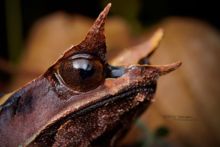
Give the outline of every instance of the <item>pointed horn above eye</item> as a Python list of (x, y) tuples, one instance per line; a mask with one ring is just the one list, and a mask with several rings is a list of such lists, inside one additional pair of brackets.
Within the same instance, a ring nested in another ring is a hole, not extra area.
[(88, 33), (84, 41), (87, 42), (91, 42), (92, 39), (94, 43), (100, 42), (104, 42), (105, 43), (104, 27), (107, 16), (109, 11), (111, 7), (111, 3), (109, 3), (99, 15), (98, 17), (93, 24)]
[(88, 33), (88, 36), (91, 32), (92, 34), (100, 32), (103, 33), (104, 29), (105, 20), (106, 20), (108, 14), (111, 7), (111, 3), (109, 3), (99, 15), (98, 17), (91, 28), (90, 29)]
[(105, 58), (106, 52), (106, 43), (104, 31), (104, 27), (107, 16), (108, 13), (111, 7), (111, 3), (109, 3), (99, 15), (98, 18), (97, 18), (87, 34), (85, 39), (79, 44), (79, 49), (83, 52), (87, 53), (91, 53), (94, 55), (96, 55), (104, 61), (107, 59)]
[(111, 3), (109, 3), (99, 15), (95, 21), (92, 26), (89, 30), (84, 40), (79, 44), (75, 46), (73, 46), (68, 50), (65, 52), (62, 58), (66, 58), (71, 56), (75, 53), (82, 53), (91, 54), (99, 58), (104, 62), (106, 62), (106, 42), (104, 33), (104, 29), (105, 21), (107, 17), (107, 15), (111, 7)]

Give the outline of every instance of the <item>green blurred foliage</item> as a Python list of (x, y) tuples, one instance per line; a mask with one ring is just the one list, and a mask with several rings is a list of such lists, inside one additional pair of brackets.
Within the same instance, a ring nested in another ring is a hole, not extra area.
[(21, 9), (21, 1), (17, 0), (16, 1), (12, 0), (7, 0), (5, 1), (6, 19), (6, 26), (7, 32), (6, 30), (7, 35), (8, 47), (9, 58), (12, 64), (17, 64), (23, 48), (22, 28), (22, 24)]
[(132, 29), (134, 35), (138, 35), (142, 29), (139, 21), (138, 20), (138, 16), (140, 12), (140, 0), (112, 0), (110, 1), (108, 0), (103, 2), (103, 7), (108, 3), (112, 3), (111, 13), (117, 16), (119, 16), (125, 19), (129, 24)]

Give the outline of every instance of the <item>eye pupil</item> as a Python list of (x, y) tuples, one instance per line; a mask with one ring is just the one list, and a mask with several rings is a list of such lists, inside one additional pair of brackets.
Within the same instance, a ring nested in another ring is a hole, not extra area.
[(103, 66), (99, 60), (94, 59), (76, 58), (78, 59), (73, 59), (63, 62), (59, 67), (59, 73), (65, 84), (74, 90), (81, 91), (87, 91), (95, 88), (101, 84), (104, 80), (104, 75)]
[(73, 69), (74, 67), (77, 71), (78, 70), (80, 78), (83, 80), (84, 80), (92, 76), (94, 73), (93, 65), (87, 60), (81, 59), (79, 59), (73, 62)]

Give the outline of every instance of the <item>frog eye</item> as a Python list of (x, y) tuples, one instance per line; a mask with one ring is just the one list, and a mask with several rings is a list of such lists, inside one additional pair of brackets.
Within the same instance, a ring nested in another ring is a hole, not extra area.
[(103, 66), (101, 62), (97, 59), (84, 57), (82, 56), (83, 57), (79, 57), (62, 62), (58, 69), (59, 74), (61, 77), (64, 83), (69, 87), (74, 90), (83, 92), (88, 91), (97, 87), (101, 84), (104, 80), (105, 79)]

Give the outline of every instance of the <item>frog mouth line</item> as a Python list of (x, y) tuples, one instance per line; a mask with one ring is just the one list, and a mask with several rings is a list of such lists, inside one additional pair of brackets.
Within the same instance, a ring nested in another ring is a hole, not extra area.
[[(108, 95), (101, 99), (101, 101), (97, 102), (95, 103), (97, 104), (90, 104), (90, 105), (85, 107), (78, 111), (73, 113), (71, 113), (64, 117), (60, 120), (56, 122), (55, 122), (46, 128), (38, 135), (37, 134), (36, 138), (32, 141), (41, 140), (41, 138), (48, 138), (48, 136), (53, 140), (57, 131), (60, 126), (68, 120), (70, 119), (74, 119), (74, 117), (76, 117), (92, 111), (98, 108), (108, 104), (112, 103), (116, 101), (121, 100), (124, 98), (128, 100), (128, 99), (132, 99), (136, 97), (138, 93), (143, 93), (146, 95), (152, 95), (152, 97), (156, 89), (156, 82), (152, 82), (154, 83), (146, 84), (140, 84), (137, 86), (130, 86), (125, 89), (127, 90), (119, 91), (115, 96), (109, 95)], [(150, 101), (150, 99), (144, 99), (145, 103), (147, 101)], [(49, 132), (45, 131), (47, 130), (52, 130)]]
[(93, 102), (97, 104), (90, 104), (84, 108), (83, 108), (74, 114), (74, 115), (70, 113), (68, 117), (68, 115), (64, 118), (69, 119), (70, 119), (76, 116), (77, 115), (84, 115), (82, 114), (89, 112), (87, 111), (92, 111), (109, 103), (111, 103), (124, 98), (128, 99), (132, 99), (133, 98), (139, 93), (145, 93), (146, 95), (149, 94), (154, 94), (156, 89), (156, 82), (151, 82), (153, 83), (145, 84), (140, 84), (137, 86), (130, 86), (126, 88), (125, 89), (125, 90), (120, 91), (116, 94), (114, 96), (110, 95), (107, 95), (104, 97), (99, 101)]
[(104, 96), (106, 97), (102, 99), (103, 103), (106, 103), (108, 101), (114, 101), (121, 98), (130, 97), (134, 96), (141, 92), (150, 93), (154, 93), (156, 89), (156, 82), (151, 82), (153, 83), (145, 84), (138, 84), (138, 86), (130, 86), (126, 88), (123, 88), (126, 90), (122, 90), (120, 91), (116, 94), (115, 95), (115, 96), (110, 95)]
[(76, 116), (77, 115), (83, 115), (83, 114), (103, 106), (109, 103), (111, 103), (120, 99), (127, 98), (125, 99), (130, 99), (135, 97), (138, 93), (145, 93), (146, 95), (149, 94), (154, 94), (156, 89), (156, 82), (151, 82), (153, 83), (145, 84), (138, 84), (138, 86), (130, 86), (126, 88), (123, 88), (126, 90), (122, 90), (118, 92), (118, 93), (113, 96), (114, 95), (107, 95), (104, 97), (99, 101), (94, 102), (95, 104), (92, 103), (86, 106), (84, 107), (86, 108), (80, 108), (82, 109), (78, 110), (79, 111), (74, 113), (76, 114), (71, 114), (71, 113), (64, 117), (64, 119), (70, 119)]

